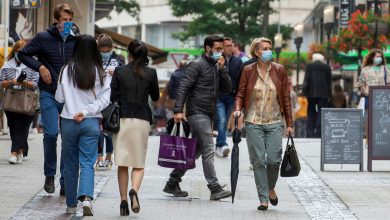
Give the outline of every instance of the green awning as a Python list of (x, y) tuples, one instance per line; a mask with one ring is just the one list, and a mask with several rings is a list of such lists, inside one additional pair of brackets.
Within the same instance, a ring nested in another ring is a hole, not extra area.
[[(356, 64), (348, 64), (346, 65), (341, 65), (343, 66), (339, 69), (342, 71), (357, 71), (358, 69), (358, 65)], [(390, 68), (390, 64), (386, 65)]]
[[(334, 59), (338, 62), (344, 65), (347, 64), (357, 64), (358, 60), (358, 55), (357, 51), (351, 51), (347, 53), (342, 52), (338, 52), (334, 54)], [(388, 45), (386, 50), (384, 51), (384, 55), (388, 63), (390, 62), (390, 45)], [(369, 50), (365, 50), (363, 51), (362, 52), (362, 56), (364, 59), (364, 56), (368, 54)]]

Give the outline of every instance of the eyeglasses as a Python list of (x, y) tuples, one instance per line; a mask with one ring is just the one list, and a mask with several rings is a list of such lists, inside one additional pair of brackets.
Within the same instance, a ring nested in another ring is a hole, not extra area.
[(211, 49), (217, 51), (215, 52), (220, 52), (220, 53), (224, 52), (224, 49), (222, 48), (213, 48)]

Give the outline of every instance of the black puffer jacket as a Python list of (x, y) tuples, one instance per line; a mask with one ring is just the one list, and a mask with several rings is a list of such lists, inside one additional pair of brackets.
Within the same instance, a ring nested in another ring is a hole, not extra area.
[[(47, 84), (43, 81), (40, 76), (38, 84), (40, 90), (44, 90), (54, 94), (56, 90), (57, 86), (58, 77), (62, 68), (68, 61), (72, 57), (73, 49), (76, 37), (71, 35), (64, 41), (59, 32), (56, 24), (52, 24), (46, 31), (38, 33), (31, 41), (31, 42), (22, 49), (18, 54), (21, 61), (27, 66), (35, 71), (39, 72), (39, 68), (42, 64), (50, 71), (51, 77), (51, 84)], [(73, 24), (72, 30), (75, 35), (79, 35), (79, 30), (77, 26)], [(37, 60), (32, 57), (37, 55)]]
[(215, 111), (215, 102), (219, 92), (228, 93), (232, 91), (232, 84), (227, 69), (218, 70), (215, 62), (208, 57), (202, 56), (189, 64), (187, 68), (187, 73), (181, 82), (177, 91), (177, 94), (175, 102), (174, 113), (182, 113), (184, 104), (186, 102), (186, 115), (189, 116), (196, 114), (204, 114), (208, 116), (212, 119)]

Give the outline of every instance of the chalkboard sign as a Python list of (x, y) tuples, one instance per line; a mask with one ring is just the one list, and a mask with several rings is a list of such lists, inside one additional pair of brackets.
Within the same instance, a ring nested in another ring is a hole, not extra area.
[(390, 86), (370, 86), (369, 91), (369, 106), (368, 111), (369, 115), (368, 122), (368, 163), (368, 171), (372, 171), (372, 160), (390, 160)]
[(321, 132), (322, 132), (321, 141), (321, 170), (324, 171), (324, 164), (360, 164), (360, 171), (363, 171), (363, 115), (362, 110), (358, 109), (334, 108), (321, 108), (321, 123), (322, 127)]

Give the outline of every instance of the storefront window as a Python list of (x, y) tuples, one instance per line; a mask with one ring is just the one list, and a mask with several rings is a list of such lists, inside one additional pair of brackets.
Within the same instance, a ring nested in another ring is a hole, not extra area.
[(36, 32), (36, 9), (31, 8), (29, 9), (11, 9), (10, 12), (10, 19), (9, 23), (10, 37), (12, 37), (14, 41), (16, 41), (22, 39), (31, 39), (35, 36)]

